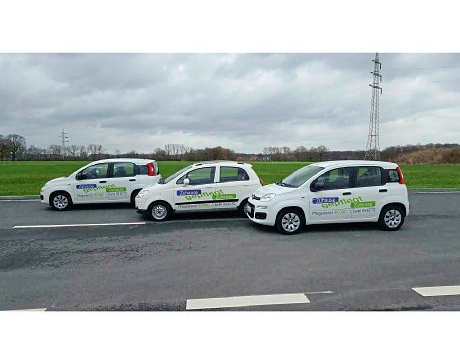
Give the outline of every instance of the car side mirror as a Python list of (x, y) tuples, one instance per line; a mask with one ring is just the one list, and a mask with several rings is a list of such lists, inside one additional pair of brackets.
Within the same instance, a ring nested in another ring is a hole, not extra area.
[(188, 178), (185, 178), (183, 184), (184, 186), (188, 186), (190, 182)]
[(76, 176), (76, 179), (79, 180), (83, 180), (87, 179), (87, 175), (82, 173), (83, 172), (79, 172)]
[(324, 188), (324, 182), (317, 181), (313, 181), (310, 186), (310, 190), (314, 192), (318, 191)]

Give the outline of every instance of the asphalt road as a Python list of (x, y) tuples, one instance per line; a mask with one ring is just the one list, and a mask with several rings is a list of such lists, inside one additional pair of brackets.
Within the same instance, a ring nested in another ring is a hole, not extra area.
[[(227, 308), (234, 310), (460, 310), (460, 294), (430, 297), (421, 296), (412, 288), (438, 286), (460, 286), (460, 192), (443, 193), (410, 193), (411, 214), (398, 232), (382, 232), (372, 224), (349, 224), (312, 226), (300, 235), (282, 236), (273, 229), (255, 225), (233, 213), (183, 214), (170, 222), (160, 223), (149, 222), (125, 205), (104, 205), (80, 207), (69, 212), (56, 212), (36, 201), (0, 201), (0, 310), (45, 308), (49, 310), (185, 310), (190, 300), (222, 297), (251, 296), (300, 293), (308, 298), (308, 302)], [(80, 226), (23, 228), (30, 225), (100, 224), (137, 223), (130, 225)]]

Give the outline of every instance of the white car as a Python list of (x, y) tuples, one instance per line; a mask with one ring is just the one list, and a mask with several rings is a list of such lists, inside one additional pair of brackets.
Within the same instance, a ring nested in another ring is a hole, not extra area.
[(300, 232), (305, 225), (314, 224), (358, 222), (378, 222), (381, 228), (385, 230), (397, 230), (403, 225), (405, 217), (409, 215), (409, 205), (408, 194), (401, 169), (395, 163), (372, 161), (331, 161), (311, 164), (296, 171), (278, 183), (264, 186), (257, 190), (251, 197), (245, 207), (246, 214), (253, 222), (264, 225), (275, 226), (282, 234), (294, 234)]
[(41, 202), (50, 205), (53, 209), (62, 211), (69, 209), (74, 204), (101, 203), (118, 203), (123, 202), (134, 203), (134, 199), (138, 192), (143, 188), (157, 183), (161, 178), (156, 160), (125, 158), (107, 159), (93, 162), (83, 167), (66, 177), (62, 177), (51, 180), (46, 183), (41, 190), (40, 194)]
[(184, 168), (153, 186), (144, 188), (135, 198), (136, 211), (155, 221), (163, 221), (168, 219), (173, 212), (239, 209), (242, 213), (248, 198), (262, 185), (257, 175), (250, 164), (227, 161), (213, 161), (193, 164)]

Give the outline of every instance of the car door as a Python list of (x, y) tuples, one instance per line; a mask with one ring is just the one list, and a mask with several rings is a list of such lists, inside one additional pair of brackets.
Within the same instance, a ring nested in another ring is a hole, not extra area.
[[(216, 174), (216, 167), (201, 167), (189, 171), (180, 177), (176, 182), (174, 188), (174, 204), (176, 210), (188, 210), (192, 211), (197, 210), (205, 210), (214, 209), (216, 201), (215, 195), (216, 189), (216, 184), (215, 180)], [(187, 178), (189, 180), (189, 184), (185, 186), (184, 182)]]
[(131, 162), (113, 162), (112, 172), (109, 180), (109, 184), (107, 187), (107, 192), (109, 196), (109, 201), (120, 202), (129, 202), (133, 191), (138, 188), (138, 180), (136, 175), (136, 171), (135, 164)]
[(85, 168), (76, 175), (76, 179), (73, 186), (75, 199), (76, 203), (106, 202), (109, 200), (109, 196), (106, 190), (108, 185), (109, 168), (110, 164), (108, 163), (98, 163)]
[(310, 211), (310, 220), (315, 223), (328, 222), (351, 221), (351, 205), (353, 201), (353, 191), (352, 187), (353, 175), (354, 170), (350, 167), (331, 169), (324, 173), (313, 181), (310, 185), (309, 203)]
[(244, 199), (248, 198), (253, 189), (253, 184), (247, 172), (242, 167), (226, 166), (220, 166), (219, 169), (218, 181), (216, 187), (216, 192), (215, 196), (217, 209), (237, 208)]
[(385, 182), (382, 176), (383, 172), (381, 167), (375, 166), (357, 166), (355, 169), (356, 180), (355, 187), (353, 190), (355, 203), (352, 206), (352, 219), (358, 221), (373, 220), (377, 218), (382, 205), (382, 199), (384, 199), (388, 193), (388, 190), (384, 187)]

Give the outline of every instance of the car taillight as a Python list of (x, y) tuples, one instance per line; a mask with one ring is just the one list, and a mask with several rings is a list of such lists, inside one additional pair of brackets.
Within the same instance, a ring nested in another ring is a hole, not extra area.
[(396, 169), (397, 173), (398, 171), (399, 180), (399, 184), (405, 184), (403, 175), (401, 170), (399, 166)]
[(264, 183), (262, 179), (260, 178), (259, 177), (259, 181), (262, 186), (264, 185)]
[(148, 175), (151, 176), (155, 176), (155, 170), (153, 164), (154, 163), (147, 163), (148, 171)]

